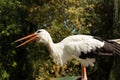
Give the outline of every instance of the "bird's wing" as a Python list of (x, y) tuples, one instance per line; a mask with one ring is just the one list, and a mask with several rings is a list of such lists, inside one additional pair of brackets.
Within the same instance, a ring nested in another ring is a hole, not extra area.
[(119, 44), (120, 44), (120, 39), (112, 39), (114, 40), (110, 40), (108, 41), (113, 41)]
[(69, 41), (70, 42), (73, 41), (71, 42), (75, 41), (73, 42), (79, 41), (77, 42), (88, 39), (92, 39), (93, 37), (94, 36), (86, 35), (72, 35), (74, 36), (69, 36), (62, 40), (62, 41), (60, 42), (65, 43)]
[(61, 42), (63, 46), (64, 44), (64, 48), (63, 52), (64, 50), (64, 55), (67, 55), (66, 58), (70, 57), (68, 56), (72, 57), (72, 56), (80, 61), (82, 65), (88, 66), (89, 65), (93, 66), (94, 61), (94, 57), (96, 56), (103, 55), (108, 55), (115, 54), (120, 55), (120, 44), (117, 43), (112, 41), (108, 41), (101, 38), (92, 36), (84, 35), (78, 35), (74, 36), (70, 36), (66, 38), (62, 41)]
[(85, 66), (90, 66), (88, 65), (93, 66), (94, 66), (95, 59), (92, 57), (96, 57), (93, 55), (95, 54), (91, 52), (94, 51), (98, 48), (100, 48), (104, 46), (104, 40), (103, 40), (100, 38), (92, 36), (86, 35), (76, 35), (74, 36), (70, 36), (66, 38), (62, 41), (61, 42), (63, 46), (64, 44), (64, 48), (63, 52), (64, 50), (64, 55), (65, 59), (70, 58), (70, 59), (74, 58), (78, 60), (78, 62), (79, 60), (81, 64)]
[(80, 36), (82, 35), (78, 35), (74, 36), (71, 36), (63, 40), (64, 46), (64, 50), (65, 48), (66, 53), (76, 55), (76, 56), (80, 56), (82, 52), (83, 53), (86, 54), (96, 49), (96, 48), (100, 48), (103, 47), (104, 43), (103, 41), (98, 41), (100, 40), (95, 39), (91, 36), (84, 35)]

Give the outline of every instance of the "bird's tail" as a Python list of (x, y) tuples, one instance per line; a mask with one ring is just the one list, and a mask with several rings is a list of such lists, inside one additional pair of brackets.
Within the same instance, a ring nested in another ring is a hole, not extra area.
[(119, 55), (120, 57), (120, 44), (114, 41), (112, 41), (108, 42), (112, 44), (111, 45), (113, 48), (113, 52), (115, 55)]
[(120, 44), (120, 39), (113, 39), (108, 41), (113, 41), (119, 44)]

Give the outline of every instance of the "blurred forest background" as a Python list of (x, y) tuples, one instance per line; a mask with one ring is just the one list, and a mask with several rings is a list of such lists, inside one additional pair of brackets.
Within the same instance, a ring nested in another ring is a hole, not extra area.
[[(56, 77), (71, 76), (79, 76), (81, 73), (80, 64), (76, 61), (75, 60), (68, 62), (68, 65), (65, 65), (61, 68), (53, 62), (51, 57), (50, 54), (46, 48), (44, 44), (32, 42), (26, 45), (19, 48), (14, 47), (18, 44), (13, 43), (15, 40), (22, 37), (32, 33), (41, 28), (46, 29), (51, 35), (54, 41), (54, 42), (58, 42), (62, 40), (64, 38), (69, 35), (82, 34), (88, 34), (102, 37), (106, 39), (111, 39), (120, 38), (120, 0), (0, 0), (0, 80), (52, 80)], [(89, 79), (87, 80), (119, 80), (120, 72), (120, 57), (102, 57), (101, 59), (97, 61), (97, 62), (93, 68), (89, 67), (88, 70), (88, 75)]]

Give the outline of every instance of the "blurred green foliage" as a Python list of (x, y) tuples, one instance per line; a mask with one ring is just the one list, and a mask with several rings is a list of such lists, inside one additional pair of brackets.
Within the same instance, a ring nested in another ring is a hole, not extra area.
[[(37, 29), (42, 28), (46, 29), (51, 35), (53, 39), (54, 42), (58, 42), (62, 40), (64, 38), (69, 35), (76, 34), (90, 34), (104, 37), (105, 38), (114, 38), (119, 37), (114, 34), (112, 34), (114, 30), (113, 26), (113, 1), (111, 0), (0, 0), (0, 80), (34, 80), (32, 79), (39, 80), (47, 80), (51, 79), (52, 80), (56, 77), (67, 76), (76, 76), (80, 75), (81, 70), (80, 68), (80, 64), (75, 60), (68, 62), (68, 64), (63, 66), (62, 68), (54, 63), (45, 45), (41, 43), (37, 44), (39, 43), (32, 42), (26, 45), (19, 48), (14, 47), (18, 44), (13, 43), (15, 40), (19, 38), (29, 34), (35, 32)], [(107, 80), (111, 67), (112, 63), (112, 59), (106, 58), (108, 59), (102, 58), (103, 63), (99, 62), (94, 68), (88, 68), (88, 75), (90, 79), (88, 80), (94, 80), (92, 79), (100, 80)], [(106, 65), (105, 67), (103, 66)], [(101, 78), (102, 75), (102, 79)]]

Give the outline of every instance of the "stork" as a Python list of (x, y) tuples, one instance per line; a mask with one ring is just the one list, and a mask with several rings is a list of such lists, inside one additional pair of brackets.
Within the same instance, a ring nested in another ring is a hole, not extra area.
[(53, 56), (53, 60), (58, 64), (62, 65), (67, 63), (67, 61), (72, 59), (74, 58), (78, 60), (81, 64), (82, 74), (82, 80), (87, 80), (87, 76), (86, 67), (90, 66), (94, 66), (94, 64), (96, 56), (107, 55), (120, 55), (120, 44), (116, 43), (117, 42), (105, 40), (99, 37), (88, 35), (75, 35), (69, 36), (64, 39), (60, 42), (58, 43), (54, 43), (50, 35), (47, 31), (43, 29), (40, 29), (38, 30), (34, 33), (27, 36), (19, 39), (14, 42), (18, 42), (26, 39), (28, 39), (28, 40), (24, 42), (17, 46), (18, 47), (19, 47), (35, 39), (37, 39), (38, 42), (43, 42), (48, 48), (48, 49), (52, 55)]

